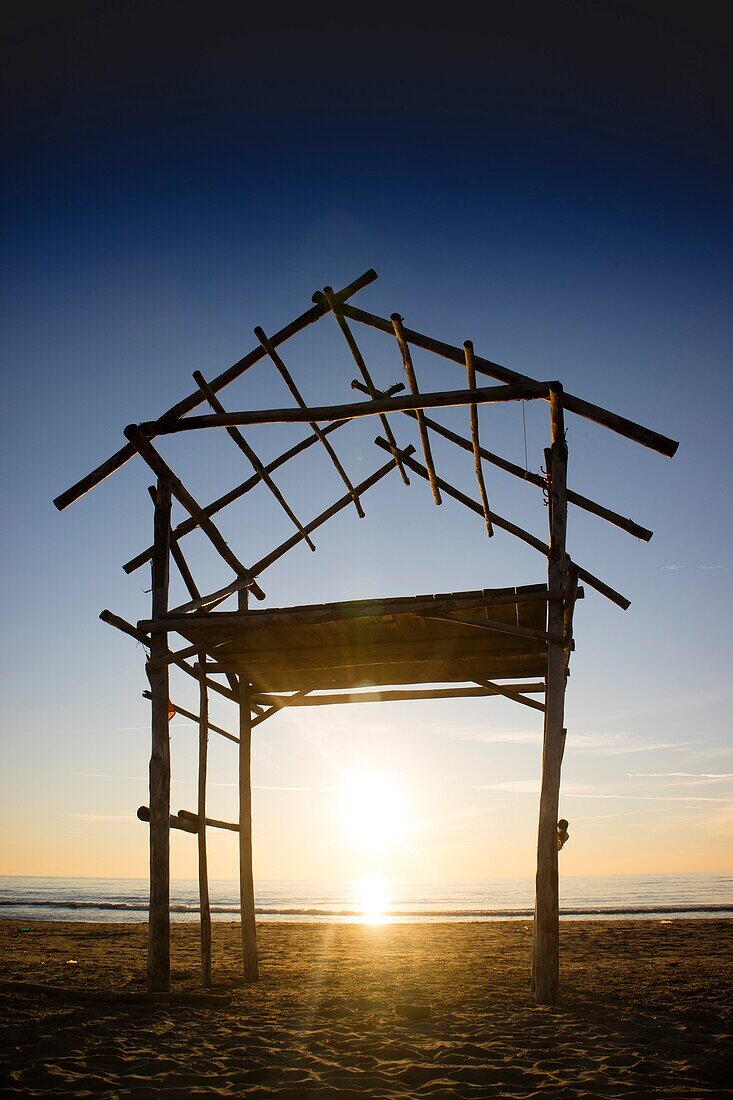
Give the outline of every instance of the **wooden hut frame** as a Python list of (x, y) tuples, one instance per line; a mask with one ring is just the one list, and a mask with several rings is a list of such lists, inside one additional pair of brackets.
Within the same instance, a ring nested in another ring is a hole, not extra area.
[[(150, 561), (152, 572), (151, 617), (134, 625), (106, 610), (100, 617), (144, 645), (150, 651), (146, 666), (151, 704), (150, 804), (137, 812), (150, 826), (149, 988), (153, 992), (170, 990), (169, 829), (196, 834), (198, 847), (203, 986), (212, 984), (211, 922), (208, 892), (206, 828), (221, 828), (238, 833), (243, 972), (249, 982), (258, 978), (252, 857), (251, 746), (253, 730), (284, 708), (401, 700), (500, 696), (542, 713), (544, 724), (538, 834), (532, 983), (537, 1003), (555, 1003), (559, 994), (558, 822), (561, 765), (565, 743), (564, 701), (573, 637), (573, 609), (584, 593), (580, 581), (625, 610), (629, 599), (571, 559), (565, 546), (568, 504), (589, 512), (647, 542), (652, 531), (567, 487), (566, 413), (577, 414), (671, 458), (677, 442), (564, 391), (559, 381), (537, 381), (476, 355), (471, 341), (458, 348), (405, 327), (399, 313), (386, 319), (351, 305), (352, 297), (377, 278), (371, 269), (339, 292), (327, 287), (313, 296), (313, 306), (271, 337), (256, 328), (257, 346), (220, 376), (207, 380), (196, 371), (196, 390), (154, 420), (125, 428), (126, 445), (54, 501), (61, 511), (138, 454), (155, 474), (153, 543), (123, 566), (130, 573)], [(249, 594), (265, 599), (260, 580), (267, 569), (302, 541), (315, 550), (312, 533), (351, 504), (362, 518), (364, 495), (396, 468), (407, 486), (412, 474), (428, 483), (436, 505), (448, 495), (479, 516), (489, 536), (499, 528), (531, 546), (547, 558), (547, 583), (528, 587), (278, 608), (249, 608)], [(331, 313), (361, 376), (351, 386), (369, 399), (322, 407), (309, 407), (278, 349), (293, 336)], [(199, 505), (152, 443), (157, 436), (223, 427), (253, 468), (252, 476), (206, 506)], [(525, 400), (546, 400), (550, 414), (550, 441), (543, 474), (526, 470), (480, 445), (477, 406)], [(291, 536), (254, 564), (243, 565), (222, 536), (212, 517), (262, 482), (296, 528)], [(271, 476), (317, 443), (326, 451), (347, 492), (311, 521), (302, 522)], [(542, 489), (549, 505), (549, 534), (546, 542), (498, 514), (490, 505), (484, 472), (486, 464)], [(171, 813), (169, 722), (172, 710), (198, 724), (197, 809)], [(207, 749), (210, 732), (237, 744), (239, 813), (236, 823), (209, 818), (206, 803)], [(228, 412), (218, 395), (226, 386), (267, 357), (295, 399), (295, 407)], [(378, 416), (385, 434), (374, 440), (389, 459), (358, 484), (353, 484), (334, 449), (333, 436), (353, 419)], [(397, 342), (408, 384), (378, 389), (350, 325), (374, 328)], [(201, 530), (234, 575), (225, 585), (208, 594), (195, 580), (180, 546), (186, 533)], [(438, 475), (431, 448), (431, 434), (472, 453), (479, 494), (477, 501)], [(419, 391), (411, 348), (429, 351), (467, 371), (467, 388), (427, 393)], [(252, 424), (304, 423), (310, 433), (274, 460), (264, 465), (242, 431)], [(198, 681), (199, 714), (172, 703), (168, 676), (173, 665)], [(236, 735), (209, 720), (209, 696), (213, 692), (235, 703), (240, 718)], [(399, 414), (417, 421), (424, 465), (414, 455), (415, 447), (400, 445), (390, 418)], [(457, 405), (467, 408), (469, 435), (464, 437), (434, 420), (428, 412)], [(169, 605), (169, 571), (171, 558), (181, 574), (190, 600), (172, 609)], [(188, 517), (171, 527), (172, 500), (181, 505)], [(237, 610), (215, 610), (236, 594)], [(476, 386), (477, 375), (488, 376), (500, 385)], [(177, 633), (186, 644), (175, 650), (169, 639)], [(211, 411), (191, 416), (205, 402)]]

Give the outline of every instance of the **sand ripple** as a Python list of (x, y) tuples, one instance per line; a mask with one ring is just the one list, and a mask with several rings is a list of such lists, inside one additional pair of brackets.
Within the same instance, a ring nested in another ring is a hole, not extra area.
[[(563, 1003), (556, 1008), (535, 1008), (526, 988), (531, 931), (525, 922), (381, 926), (260, 924), (261, 981), (257, 987), (242, 987), (237, 974), (238, 927), (214, 925), (216, 987), (234, 994), (230, 1007), (204, 1009), (53, 1001), (14, 994), (1, 994), (2, 1095), (96, 1097), (352, 1097), (603, 1098), (692, 1100), (733, 1095), (731, 972), (733, 921), (717, 920), (572, 922), (563, 927)], [(145, 927), (35, 923), (22, 934), (16, 922), (0, 921), (0, 939), (5, 977), (95, 988), (139, 989), (144, 987)], [(175, 988), (197, 988), (197, 929), (179, 924), (173, 931)]]

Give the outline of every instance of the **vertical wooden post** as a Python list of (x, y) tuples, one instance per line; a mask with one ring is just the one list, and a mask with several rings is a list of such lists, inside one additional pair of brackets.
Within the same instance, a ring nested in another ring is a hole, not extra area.
[[(151, 754), (149, 770), (150, 842), (150, 894), (148, 940), (148, 987), (151, 992), (168, 992), (170, 988), (170, 917), (169, 913), (170, 865), (169, 855), (170, 845), (169, 818), (170, 808), (169, 676), (167, 665), (147, 671), (151, 692), (152, 707), (151, 730)], [(171, 496), (170, 478), (159, 478), (157, 483), (154, 518), (154, 545), (152, 561), (152, 619), (158, 619), (166, 614), (168, 601)], [(167, 632), (154, 630), (151, 635), (151, 660), (165, 656), (168, 648)]]
[[(251, 773), (251, 740), (252, 734), (251, 687), (245, 675), (240, 673), (239, 682), (239, 848), (240, 898), (243, 972), (245, 981), (254, 982), (258, 980), (258, 967), (253, 874)], [(238, 592), (238, 608), (241, 612), (247, 608), (247, 591)]]
[(198, 759), (198, 800), (197, 804), (198, 824), (198, 862), (200, 913), (200, 926), (202, 985), (204, 989), (212, 987), (211, 921), (208, 879), (206, 820), (206, 794), (208, 743), (208, 691), (206, 679), (206, 655), (203, 651), (199, 656), (199, 726)]
[[(559, 994), (559, 907), (557, 829), (561, 766), (564, 744), (564, 706), (566, 671), (563, 635), (564, 604), (560, 599), (548, 603), (548, 633), (556, 640), (548, 643), (544, 730), (538, 835), (534, 937), (533, 984), (537, 1004), (555, 1004)], [(548, 587), (553, 592), (565, 592), (567, 588), (566, 528), (567, 514), (567, 446), (565, 440), (561, 385), (552, 386), (550, 395), (551, 429), (549, 508), (550, 537), (549, 542)]]

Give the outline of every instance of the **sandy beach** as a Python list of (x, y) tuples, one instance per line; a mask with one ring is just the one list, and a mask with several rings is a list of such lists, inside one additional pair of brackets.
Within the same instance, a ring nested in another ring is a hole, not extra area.
[[(62, 1000), (5, 989), (2, 993), (3, 1096), (170, 1097), (227, 1096), (450, 1097), (675, 1097), (681, 1100), (728, 1095), (733, 1080), (731, 974), (733, 967), (733, 920), (566, 922), (562, 928), (562, 1004), (555, 1008), (535, 1008), (526, 986), (531, 927), (524, 921), (412, 925), (260, 924), (261, 982), (244, 988), (237, 977), (238, 925), (214, 924), (215, 989), (233, 995), (227, 1007), (169, 1007)], [(145, 989), (145, 926), (2, 921), (0, 925), (4, 979), (127, 992)], [(199, 990), (197, 925), (173, 926), (174, 989)]]

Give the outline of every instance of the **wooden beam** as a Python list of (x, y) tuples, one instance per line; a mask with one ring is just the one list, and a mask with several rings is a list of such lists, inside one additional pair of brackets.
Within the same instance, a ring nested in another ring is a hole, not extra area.
[[(185, 647), (177, 651), (168, 651), (159, 658), (151, 659), (148, 663), (148, 667), (154, 669), (172, 664), (178, 664), (184, 659), (190, 657), (199, 653), (202, 645), (198, 642)], [(226, 644), (232, 639), (226, 639), (208, 642), (206, 648), (207, 652), (216, 658), (216, 650)]]
[(215, 994), (199, 992), (184, 992), (152, 993), (140, 991), (96, 990), (56, 986), (40, 983), (10, 980), (0, 980), (0, 990), (7, 993), (27, 993), (35, 998), (40, 995), (64, 1001), (72, 1001), (108, 1003), (209, 1007), (224, 1007), (230, 1005), (232, 998), (227, 994)]
[[(209, 518), (256, 487), (263, 480), (258, 473), (254, 475), (201, 509)], [(317, 435), (311, 434), (264, 466), (267, 473), (271, 473), (282, 466), (292, 458), (305, 451), (319, 440)], [(174, 543), (198, 527), (197, 522), (190, 516), (173, 528), (171, 538)], [(123, 565), (123, 570), (129, 574), (150, 560), (152, 553), (152, 545)], [(329, 424), (322, 429), (323, 434), (329, 434), (349, 423), (346, 419)]]
[[(279, 355), (261, 327), (257, 326), (254, 332), (286, 384), (302, 412), (309, 412), (307, 405), (293, 378)], [(309, 417), (307, 421), (312, 429), (319, 439), (330, 458), (337, 472), (349, 491), (352, 500), (360, 518), (364, 518), (364, 512), (355, 489), (330, 442), (325, 436), (315, 420)], [(339, 417), (327, 417), (328, 420), (342, 419)]]
[[(632, 520), (580, 494), (568, 489), (567, 498), (569, 502), (601, 518), (643, 541), (647, 542), (653, 537), (653, 532)], [(531, 484), (544, 492), (546, 488), (546, 478), (542, 475), (524, 468), (488, 450), (484, 446), (479, 446), (479, 453), (481, 458), (524, 482)], [(430, 430), (469, 452), (473, 452), (473, 445), (471, 441), (430, 418), (425, 416), (425, 423)], [(353, 380), (351, 384), (352, 388), (369, 395), (369, 390), (357, 380)], [(408, 410), (404, 415), (414, 418), (416, 414)], [(388, 391), (377, 391), (376, 396), (383, 396)]]
[[(350, 328), (342, 314), (336, 297), (332, 288), (327, 286), (324, 290), (324, 295), (329, 308), (334, 316), (365, 383), (367, 390), (371, 397), (377, 396), (377, 391), (366, 363)], [(386, 415), (382, 414), (380, 418), (385, 436), (392, 446), (392, 452), (404, 484), (409, 486), (409, 479), (400, 460), (396, 440)]]
[[(538, 832), (534, 941), (533, 978), (535, 999), (538, 1004), (555, 1004), (559, 996), (559, 904), (557, 830), (562, 755), (563, 751), (564, 707), (566, 676), (564, 645), (562, 640), (564, 608), (560, 602), (549, 606), (548, 629), (557, 639), (548, 645), (547, 677)], [(567, 591), (568, 561), (565, 547), (567, 511), (566, 491), (567, 447), (564, 428), (562, 387), (558, 386), (551, 392), (551, 450), (549, 503), (550, 549), (548, 564), (548, 586)]]
[[(492, 537), (494, 533), (491, 520), (491, 515), (481, 462), (479, 435), (478, 409), (474, 402), (469, 407), (469, 419), (475, 472), (488, 536)], [(464, 341), (464, 347), (467, 375), (468, 389), (476, 389), (476, 376), (473, 345), (471, 341)]]
[[(119, 616), (106, 609), (99, 614), (99, 619), (131, 637), (146, 647), (151, 648), (151, 636), (142, 629), (131, 624)], [(208, 682), (209, 689), (215, 691), (224, 697), (233, 701), (237, 701), (232, 691), (210, 678)], [(176, 662), (179, 668), (190, 676), (198, 680), (198, 672), (184, 661)], [(165, 625), (161, 629), (165, 630)]]
[(517, 659), (521, 656), (535, 657), (544, 655), (545, 644), (531, 638), (511, 639), (504, 635), (477, 636), (473, 633), (464, 637), (443, 635), (415, 641), (353, 643), (346, 641), (337, 644), (288, 649), (275, 649), (231, 650), (221, 654), (211, 667), (217, 669), (235, 664), (247, 668), (253, 676), (260, 674), (270, 665), (279, 669), (333, 669), (372, 664), (433, 662), (443, 660), (473, 660), (492, 655)]
[[(495, 696), (502, 694), (496, 687), (478, 686), (469, 687), (402, 690), (393, 689), (353, 692), (315, 694), (298, 693), (298, 699), (291, 696), (279, 696), (288, 700), (287, 706), (305, 707), (380, 702), (412, 701), (459, 698), (473, 698)], [(543, 682), (511, 684), (511, 686), (517, 693), (544, 692), (545, 686)], [(252, 696), (254, 702), (266, 704), (279, 697), (275, 694), (259, 693)], [(507, 685), (496, 685), (503, 687)]]
[[(616, 432), (667, 457), (673, 457), (678, 447), (678, 442), (601, 407), (567, 393), (563, 397), (566, 409)], [(411, 329), (404, 329), (407, 342), (463, 366), (465, 356), (460, 348), (432, 338)], [(475, 357), (475, 364), (478, 372), (508, 384), (527, 384), (533, 381), (529, 377), (481, 357)], [(344, 303), (342, 311), (346, 317), (391, 335), (393, 330), (389, 320)]]
[[(316, 547), (303, 528), (300, 522), (254, 450), (242, 434), (237, 428), (228, 428), (227, 433), (252, 465), (254, 469), (293, 524), (303, 534), (310, 549), (315, 552)], [(222, 413), (226, 411), (216, 395), (199, 371), (193, 371), (193, 377), (202, 393), (215, 413)]]
[[(549, 552), (547, 545), (517, 525), (499, 515), (494, 511), (492, 515), (493, 524), (513, 535), (547, 557)], [(579, 566), (578, 575), (589, 585), (623, 610), (627, 610), (630, 605), (630, 601), (584, 568)], [(445, 493), (483, 517), (483, 509), (479, 504), (439, 477), (438, 483)], [(409, 469), (414, 471), (427, 480), (428, 476), (426, 469), (411, 458), (406, 458), (405, 462)], [(374, 442), (383, 449), (389, 449), (386, 441), (379, 437)]]
[[(196, 601), (191, 601), (174, 609), (172, 614), (184, 615), (217, 605), (238, 589), (238, 583), (234, 582)], [(249, 571), (252, 575), (257, 576), (277, 561), (304, 538), (300, 533), (296, 533), (254, 564)], [(345, 495), (305, 526), (309, 534), (349, 505), (353, 499), (350, 493)], [(359, 484), (356, 489), (360, 497), (395, 468), (396, 462), (392, 459)], [(414, 451), (414, 447), (409, 447), (400, 453), (405, 461)]]
[[(239, 823), (229, 822), (204, 816), (204, 822), (206, 827), (212, 827), (234, 832), (239, 832)], [(182, 820), (192, 824), (195, 826), (196, 831), (200, 831), (200, 824), (201, 816), (197, 813), (186, 810), (178, 810), (178, 817)]]
[(318, 423), (380, 415), (384, 413), (462, 406), (474, 402), (478, 404), (493, 404), (547, 398), (550, 382), (532, 382), (532, 383), (479, 388), (473, 391), (455, 390), (424, 394), (399, 396), (331, 406), (244, 411), (186, 417), (180, 420), (161, 423), (157, 421), (144, 422), (136, 427), (146, 436), (174, 434), (193, 430), (287, 423), (307, 423), (313, 425)]
[[(395, 313), (391, 317), (394, 332), (401, 355), (410, 393), (414, 396), (419, 396), (419, 389), (409, 347), (405, 339), (400, 315)], [(436, 480), (435, 469), (428, 434), (422, 409), (415, 409), (415, 415), (417, 420), (420, 438), (432, 493), (435, 504), (439, 506), (442, 502), (440, 493)]]
[[(170, 551), (191, 598), (196, 599), (200, 598), (200, 593), (194, 579), (184, 555), (182, 549), (177, 542), (173, 540), (171, 531), (170, 540)], [(155, 504), (155, 487), (149, 486), (148, 491), (154, 504)], [(236, 691), (236, 686), (233, 677), (229, 676), (228, 679), (231, 689)], [(180, 665), (180, 659), (174, 662)]]
[[(169, 815), (169, 828), (190, 833), (197, 833), (197, 826), (193, 825), (189, 821), (185, 821), (174, 815)], [(139, 820), (148, 823), (150, 822), (150, 809), (146, 806), (140, 806), (137, 811), (137, 816)]]
[[(96, 468), (54, 499), (54, 505), (59, 510), (63, 510), (119, 469), (136, 454), (135, 448), (128, 443)], [(314, 306), (271, 337), (272, 346), (279, 346), (327, 313), (326, 303), (320, 301)], [(264, 349), (257, 347), (210, 382), (215, 393), (237, 378), (257, 362), (264, 358)], [(162, 415), (161, 420), (185, 416), (202, 403), (202, 394), (198, 390), (173, 406)], [(339, 301), (345, 301), (375, 280), (378, 276), (373, 269), (369, 269), (337, 294)]]
[(149, 441), (135, 425), (128, 425), (125, 429), (125, 434), (137, 451), (159, 478), (164, 477), (170, 481), (172, 494), (194, 519), (223, 559), (241, 579), (247, 580), (254, 593), (261, 599), (265, 599), (265, 594), (254, 579), (236, 557), (211, 519), (207, 516), (182, 483), (172, 472), (163, 459)]
[(240, 739), (238, 784), (239, 788), (239, 865), (241, 926), (243, 973), (245, 982), (256, 982), (259, 976), (258, 966), (253, 875), (251, 771), (251, 748), (252, 726), (250, 699), (251, 687), (245, 676), (240, 675), (239, 734)]
[[(201, 720), (200, 715), (194, 713), (174, 702), (170, 700), (170, 706), (175, 710), (176, 714), (188, 719), (198, 726)], [(218, 734), (231, 741), (238, 744), (238, 737), (230, 733), (224, 729), (207, 720), (207, 729)], [(150, 691), (143, 691), (142, 694), (144, 698), (150, 698)], [(210, 688), (213, 682), (207, 678), (207, 687)]]
[(253, 720), (251, 724), (253, 728), (265, 721), (276, 713), (281, 710), (297, 704), (299, 700), (308, 695), (311, 689), (307, 688), (296, 692), (293, 695), (276, 697), (269, 709)]
[(498, 685), (494, 682), (490, 680), (477, 681), (483, 687), (491, 688), (495, 693), (507, 698), (515, 701), (533, 709), (543, 712), (545, 711), (545, 705), (534, 700), (527, 698), (518, 691), (514, 689), (514, 685)]
[[(208, 875), (208, 863), (206, 829), (199, 826), (197, 837), (199, 894), (200, 902), (200, 947), (201, 953), (202, 987), (208, 990), (212, 984), (212, 938)], [(198, 744), (197, 801), (198, 821), (206, 823), (207, 767), (208, 761), (208, 696), (206, 672), (206, 653), (201, 653), (199, 660), (199, 713)]]
[[(174, 630), (209, 629), (212, 624), (253, 627), (327, 623), (365, 618), (390, 619), (393, 615), (410, 614), (421, 616), (507, 606), (513, 607), (533, 603), (565, 599), (564, 593), (548, 592), (544, 586), (538, 586), (536, 591), (516, 591), (511, 589), (497, 592), (478, 592), (451, 596), (391, 598), (277, 609), (253, 609), (244, 613), (234, 611), (209, 614), (180, 614), (177, 609), (169, 613), (164, 624), (154, 623), (150, 620), (140, 620), (136, 629), (140, 632), (157, 628)], [(579, 587), (576, 599), (584, 599), (584, 589)], [(409, 448), (402, 453), (408, 455)]]
[(578, 584), (578, 572), (577, 567), (574, 563), (570, 563), (568, 568), (567, 593), (564, 607), (563, 626), (563, 636), (566, 671), (569, 666), (571, 653), (574, 647), (573, 630), (574, 611), (577, 598)]
[(547, 632), (487, 618), (479, 622), (454, 618), (447, 614), (437, 615), (426, 613), (423, 617), (433, 620), (450, 623), (485, 631), (504, 633), (526, 638), (530, 638), (545, 642), (549, 641), (550, 637)]
[[(170, 912), (169, 907), (170, 863), (170, 756), (168, 704), (169, 696), (168, 669), (163, 667), (147, 671), (151, 693), (151, 753), (149, 770), (150, 826), (150, 892), (148, 938), (148, 988), (150, 992), (170, 992)], [(162, 476), (158, 478), (154, 520), (154, 554), (152, 564), (152, 618), (166, 615), (168, 599), (171, 496), (172, 486), (169, 478)], [(167, 634), (157, 632), (151, 639), (151, 657), (154, 661), (168, 651)]]

